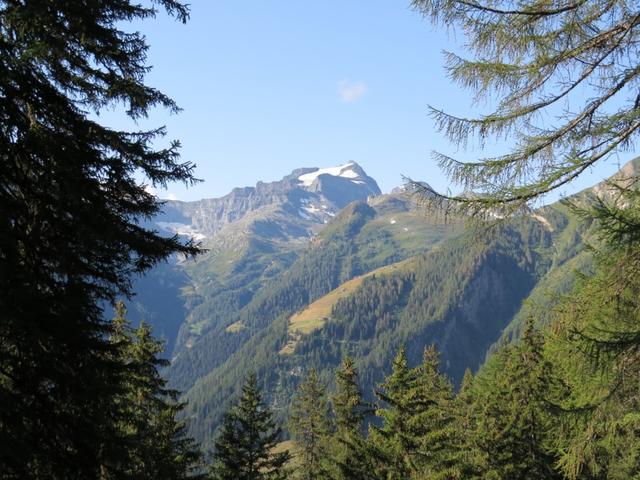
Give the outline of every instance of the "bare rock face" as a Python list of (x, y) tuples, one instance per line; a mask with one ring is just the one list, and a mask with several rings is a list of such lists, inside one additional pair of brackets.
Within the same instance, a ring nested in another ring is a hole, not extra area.
[(244, 219), (249, 215), (257, 221), (274, 221), (282, 214), (286, 214), (289, 223), (295, 224), (288, 231), (297, 232), (297, 235), (307, 237), (332, 218), (340, 210), (353, 201), (366, 200), (369, 196), (381, 194), (376, 181), (372, 178), (354, 161), (340, 166), (325, 168), (304, 168), (295, 170), (280, 181), (265, 183), (259, 181), (255, 187), (236, 188), (224, 197), (207, 199), (191, 202), (167, 201), (162, 213), (155, 221), (157, 228), (167, 233), (185, 235), (205, 242), (226, 226)]

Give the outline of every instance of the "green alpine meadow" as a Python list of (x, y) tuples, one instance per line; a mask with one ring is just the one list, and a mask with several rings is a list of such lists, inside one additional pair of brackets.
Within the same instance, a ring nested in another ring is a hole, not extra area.
[(0, 480), (640, 480), (640, 185), (640, 3), (627, 0), (414, 0), (410, 2), (258, 2), (155, 0), (0, 0)]

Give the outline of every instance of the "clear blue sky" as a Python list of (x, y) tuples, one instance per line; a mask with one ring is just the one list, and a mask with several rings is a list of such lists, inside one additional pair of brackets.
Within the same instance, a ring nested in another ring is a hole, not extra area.
[[(449, 82), (443, 67), (442, 49), (458, 49), (455, 36), (439, 31), (409, 8), (409, 1), (369, 0), (327, 0), (312, 2), (296, 0), (191, 0), (191, 19), (185, 26), (163, 15), (132, 27), (144, 32), (151, 46), (149, 62), (153, 67), (147, 82), (173, 97), (184, 110), (174, 117), (155, 109), (144, 126), (168, 125), (169, 138), (177, 138), (183, 143), (182, 158), (198, 164), (196, 175), (205, 181), (188, 190), (175, 184), (159, 196), (190, 200), (224, 195), (234, 187), (279, 179), (297, 167), (330, 166), (356, 160), (387, 191), (402, 183), (402, 174), (425, 181), (443, 190), (448, 184), (429, 156), (433, 149), (456, 155), (455, 149), (436, 131), (427, 113), (428, 103), (462, 115), (469, 113), (470, 93)], [(573, 186), (570, 191), (590, 185), (616, 169), (616, 159)], [(457, 152), (461, 159), (473, 160), (480, 152)], [(104, 119), (126, 127), (110, 113)]]

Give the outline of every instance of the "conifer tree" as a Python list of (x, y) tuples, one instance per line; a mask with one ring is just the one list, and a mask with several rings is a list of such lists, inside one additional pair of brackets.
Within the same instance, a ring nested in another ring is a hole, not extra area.
[(333, 451), (332, 457), (336, 466), (336, 471), (333, 476), (338, 479), (359, 479), (370, 478), (371, 470), (363, 430), (363, 423), (370, 409), (364, 403), (358, 383), (358, 375), (353, 360), (348, 356), (343, 359), (341, 367), (336, 371), (336, 392), (332, 400), (336, 428), (332, 440), (331, 450)]
[(373, 447), (379, 453), (381, 475), (385, 478), (444, 479), (458, 476), (457, 453), (458, 447), (455, 443), (455, 419), (452, 387), (448, 379), (438, 371), (439, 366), (438, 353), (433, 345), (425, 349), (422, 365), (412, 369), (408, 368), (404, 349), (400, 350), (394, 361), (391, 374), (382, 386), (383, 390), (375, 393), (388, 407), (379, 409), (377, 413), (383, 421), (382, 427), (373, 427), (370, 436)]
[(144, 182), (160, 188), (173, 181), (193, 182), (192, 164), (179, 162), (178, 142), (156, 147), (165, 130), (119, 132), (100, 123), (95, 114), (106, 108), (121, 106), (132, 119), (146, 116), (151, 107), (165, 107), (174, 112), (179, 108), (163, 93), (145, 84), (147, 46), (143, 34), (125, 30), (128, 22), (155, 17), (159, 8), (186, 22), (188, 7), (175, 0), (154, 0), (142, 3), (127, 0), (29, 1), (0, 0), (0, 200), (0, 309), (3, 314), (0, 332), (0, 471), (5, 478), (37, 478), (56, 479), (95, 478), (107, 470), (112, 477), (124, 476), (127, 445), (119, 441), (117, 424), (125, 421), (114, 408), (123, 367), (108, 340), (110, 325), (103, 317), (101, 306), (130, 291), (131, 274), (142, 272), (174, 253), (195, 254), (197, 249), (174, 238), (162, 238), (138, 221), (158, 213), (160, 202), (145, 190)]
[(417, 372), (414, 399), (417, 403), (416, 412), (411, 422), (411, 428), (417, 435), (420, 443), (416, 458), (416, 471), (415, 478), (435, 480), (440, 479), (447, 479), (459, 477), (460, 473), (459, 456), (461, 445), (457, 444), (455, 408), (453, 397), (453, 388), (447, 377), (439, 372), (439, 357), (435, 345), (425, 348), (422, 364), (416, 368)]
[(328, 441), (331, 430), (328, 418), (328, 409), (325, 390), (319, 379), (315, 369), (311, 369), (307, 377), (298, 388), (297, 394), (293, 401), (289, 426), (296, 445), (295, 451), (296, 477), (302, 480), (316, 480), (329, 478), (330, 474), (327, 462)]
[(594, 274), (580, 276), (574, 290), (563, 299), (556, 311), (550, 345), (549, 358), (561, 373), (568, 389), (567, 395), (561, 399), (562, 411), (556, 436), (556, 447), (562, 454), (559, 464), (564, 475), (571, 480), (582, 478), (600, 478), (615, 479), (632, 478), (640, 468), (640, 419), (637, 414), (640, 404), (636, 387), (640, 372), (638, 349), (640, 343), (639, 312), (640, 285), (638, 278), (637, 242), (632, 242), (627, 246), (608, 247), (596, 255), (596, 270)]
[(454, 461), (456, 470), (460, 473), (460, 478), (470, 479), (481, 478), (481, 453), (474, 441), (475, 437), (475, 432), (478, 420), (476, 413), (478, 408), (475, 402), (477, 401), (476, 395), (473, 389), (474, 378), (472, 372), (468, 369), (466, 369), (458, 392), (454, 401), (454, 411), (455, 421), (453, 427), (453, 439), (451, 439), (451, 444), (455, 450)]
[(419, 442), (410, 430), (409, 424), (414, 413), (414, 406), (411, 400), (411, 390), (415, 382), (415, 372), (408, 368), (405, 348), (401, 347), (393, 361), (391, 373), (375, 393), (385, 406), (379, 406), (376, 412), (382, 423), (379, 427), (374, 425), (370, 426), (369, 437), (370, 445), (374, 456), (377, 460), (376, 476), (390, 480), (397, 480), (410, 478), (411, 473), (415, 467), (413, 456), (418, 447)]
[[(171, 480), (204, 478), (199, 472), (203, 467), (200, 453), (194, 441), (186, 435), (185, 424), (177, 419), (185, 405), (177, 401), (178, 392), (166, 388), (166, 381), (160, 376), (158, 369), (167, 365), (169, 361), (159, 358), (164, 348), (162, 343), (152, 337), (150, 327), (142, 322), (138, 328), (132, 329), (126, 317), (126, 312), (123, 302), (118, 302), (116, 306), (116, 315), (113, 321), (113, 332), (109, 339), (119, 353), (120, 361), (128, 367), (121, 377), (120, 393), (115, 398), (116, 407), (121, 413), (120, 418), (125, 420), (117, 424), (120, 440), (127, 446), (126, 457), (121, 459), (123, 471), (115, 475), (123, 474), (128, 478), (156, 480)], [(107, 479), (112, 473), (106, 467), (100, 474)]]
[(475, 441), (484, 454), (484, 477), (489, 478), (547, 479), (562, 478), (554, 469), (557, 459), (552, 453), (550, 438), (552, 416), (549, 401), (553, 392), (553, 373), (550, 365), (543, 356), (543, 337), (535, 329), (530, 318), (519, 345), (505, 345), (496, 355), (486, 375), (477, 404), (479, 409), (477, 414), (478, 422), (475, 434)]
[(446, 51), (446, 67), (451, 78), (472, 91), (476, 103), (488, 100), (492, 110), (487, 114), (468, 119), (433, 107), (432, 114), (437, 126), (455, 144), (464, 146), (473, 141), (483, 146), (492, 139), (513, 138), (505, 154), (465, 161), (442, 154), (434, 154), (445, 172), (466, 190), (480, 194), (449, 197), (417, 184), (413, 185), (435, 203), (471, 213), (495, 214), (498, 209), (504, 214), (516, 211), (549, 192), (566, 185), (595, 164), (623, 151), (632, 149), (640, 131), (640, 96), (636, 88), (640, 73), (637, 60), (640, 23), (636, 3), (630, 0), (581, 1), (498, 0), (413, 0), (413, 6), (434, 22), (455, 30), (465, 38), (465, 56)]
[[(506, 154), (467, 161), (440, 154), (435, 155), (452, 180), (481, 195), (444, 196), (430, 189), (414, 185), (433, 204), (459, 212), (499, 216), (523, 209), (549, 192), (568, 184), (588, 169), (627, 150), (633, 151), (640, 129), (640, 96), (636, 88), (640, 72), (637, 47), (640, 27), (637, 3), (627, 0), (541, 2), (536, 0), (514, 1), (413, 0), (413, 6), (435, 22), (461, 32), (466, 37), (466, 58), (447, 52), (447, 68), (452, 78), (474, 91), (475, 101), (487, 100), (494, 110), (475, 118), (462, 118), (435, 107), (432, 112), (438, 127), (457, 145), (476, 140), (481, 144), (502, 136), (515, 139)], [(639, 427), (634, 408), (636, 396), (626, 387), (635, 383), (639, 337), (636, 308), (640, 228), (640, 199), (637, 160), (633, 168), (621, 174), (586, 205), (577, 205), (588, 220), (596, 219), (601, 237), (596, 273), (591, 280), (583, 281), (561, 305), (553, 330), (563, 332), (553, 359), (561, 368), (572, 390), (563, 405), (567, 414), (562, 415), (561, 468), (570, 479), (585, 476), (613, 478), (612, 467), (622, 479), (634, 471), (638, 451), (626, 450)]]
[(281, 430), (275, 426), (271, 411), (264, 407), (257, 384), (257, 378), (255, 373), (250, 373), (244, 385), (238, 405), (232, 407), (225, 416), (220, 434), (215, 443), (215, 457), (212, 474), (214, 480), (276, 480), (285, 478), (285, 466), (289, 459), (288, 451), (276, 453), (272, 452), (281, 438)]
[(336, 427), (337, 431), (352, 433), (356, 433), (361, 431), (363, 422), (367, 412), (358, 383), (358, 374), (353, 359), (348, 356), (343, 359), (341, 366), (336, 373), (336, 393), (333, 397), (333, 408), (336, 419)]

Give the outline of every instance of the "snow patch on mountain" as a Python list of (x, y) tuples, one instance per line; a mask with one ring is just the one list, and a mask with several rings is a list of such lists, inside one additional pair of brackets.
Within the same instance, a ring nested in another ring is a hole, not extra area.
[[(353, 170), (354, 162), (349, 162), (347, 164), (335, 167), (321, 168), (313, 172), (301, 175), (297, 178), (305, 187), (309, 187), (319, 176), (324, 174), (351, 179), (355, 179), (359, 178), (359, 174)], [(351, 180), (353, 183), (364, 184), (363, 180)]]
[(195, 229), (194, 229), (192, 225), (182, 223), (174, 222), (167, 222), (157, 221), (156, 223), (158, 227), (171, 233), (186, 236), (191, 238), (194, 240), (199, 241), (203, 240), (208, 237), (203, 234)]
[(314, 214), (322, 211), (322, 210), (313, 205), (311, 205), (303, 208), (310, 213)]

